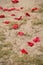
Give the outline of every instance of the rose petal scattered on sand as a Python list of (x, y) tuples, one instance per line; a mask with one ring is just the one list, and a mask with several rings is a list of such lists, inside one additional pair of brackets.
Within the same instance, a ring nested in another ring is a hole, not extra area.
[(0, 6), (0, 10), (3, 10), (3, 7)]
[(18, 29), (18, 24), (15, 24), (11, 27), (14, 29)]
[(33, 12), (39, 9), (36, 7), (34, 9), (33, 7), (31, 11)]
[(27, 12), (26, 11), (25, 15), (30, 17), (30, 14)]
[(38, 42), (40, 42), (40, 38), (38, 37), (34, 38), (33, 41), (37, 43)]
[(23, 36), (25, 34), (22, 32), (18, 32), (18, 35)]
[(12, 0), (12, 3), (17, 4), (15, 3), (19, 3), (19, 0)]
[(0, 18), (5, 18), (5, 15), (0, 15)]
[(11, 16), (15, 16), (15, 14), (11, 14)]
[(33, 42), (26, 42), (29, 44), (27, 45), (31, 47), (35, 45), (34, 44)]
[(25, 7), (20, 7), (20, 9), (23, 9)]
[(12, 11), (15, 10), (15, 7), (12, 7), (8, 9), (8, 11)]
[(11, 22), (9, 21), (5, 21), (2, 23), (8, 24)]
[(20, 16), (19, 18), (13, 18), (16, 20), (20, 20), (24, 17)]
[(8, 11), (8, 9), (7, 8), (3, 8), (3, 11)]
[(24, 49), (23, 49), (20, 51), (24, 54), (28, 54), (28, 52)]

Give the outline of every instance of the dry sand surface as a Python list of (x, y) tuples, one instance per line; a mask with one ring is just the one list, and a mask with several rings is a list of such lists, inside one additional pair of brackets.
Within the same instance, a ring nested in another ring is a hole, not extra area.
[[(13, 0), (0, 0), (0, 7), (1, 5), (2, 9), (0, 9), (0, 65), (43, 65), (43, 0), (19, 0), (19, 3), (14, 4), (12, 1)], [(12, 10), (12, 11), (8, 9), (13, 8), (14, 8), (15, 6), (16, 10)], [(4, 11), (4, 8), (7, 8), (8, 10), (9, 11)], [(4, 15), (6, 17), (1, 17), (1, 15)], [(13, 25), (15, 25), (16, 28), (15, 29)], [(23, 7), (23, 9), (19, 9), (22, 7)], [(19, 20), (20, 15), (21, 17)], [(4, 22), (7, 21), (7, 23)], [(11, 15), (14, 14), (16, 15)], [(33, 12), (32, 10), (33, 8)]]

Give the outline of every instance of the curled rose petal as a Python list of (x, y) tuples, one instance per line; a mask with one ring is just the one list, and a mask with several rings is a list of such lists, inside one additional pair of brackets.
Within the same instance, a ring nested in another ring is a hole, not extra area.
[(39, 9), (36, 7), (34, 9), (33, 7), (31, 11), (33, 12)]
[(11, 16), (15, 16), (15, 14), (11, 14)]
[(38, 42), (40, 42), (40, 38), (38, 37), (34, 38), (33, 41), (37, 43)]
[(18, 29), (18, 24), (15, 24), (11, 27), (14, 29)]
[(23, 49), (20, 51), (24, 54), (28, 54), (28, 52), (24, 49)]
[(26, 42), (29, 44), (27, 45), (31, 47), (34, 46), (34, 43), (30, 42)]
[(22, 16), (21, 16), (17, 19), (20, 20), (22, 19)]
[(0, 18), (5, 18), (5, 15), (0, 15)]
[(27, 14), (25, 15), (30, 17), (30, 14), (29, 13), (25, 13)]
[(12, 4), (13, 3), (15, 4), (19, 2), (19, 0), (12, 0)]
[(22, 16), (18, 17), (20, 18), (13, 18), (16, 20), (21, 20), (22, 18)]
[(5, 21), (2, 23), (8, 24), (11, 22), (9, 21)]
[(18, 32), (18, 35), (23, 36), (25, 34), (22, 32)]

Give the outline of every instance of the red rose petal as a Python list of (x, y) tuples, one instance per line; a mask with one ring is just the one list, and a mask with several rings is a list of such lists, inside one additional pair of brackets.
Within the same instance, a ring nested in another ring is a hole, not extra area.
[(37, 10), (39, 9), (36, 7), (34, 8), (32, 8), (32, 12), (36, 11)]
[(2, 23), (9, 24), (10, 22), (10, 21), (6, 21)]
[(13, 7), (11, 8), (9, 8), (8, 11), (12, 11), (16, 9)]
[(3, 9), (0, 5), (0, 10), (4, 10)]
[(13, 18), (16, 20), (21, 20), (22, 18), (22, 16), (18, 17), (20, 18)]
[(40, 38), (38, 37), (34, 38), (33, 41), (37, 43), (38, 42), (40, 42)]
[(25, 13), (27, 14), (25, 15), (30, 17), (30, 14), (29, 13)]
[(11, 27), (14, 29), (18, 29), (18, 24), (15, 24)]
[(22, 32), (18, 32), (18, 36), (19, 35), (21, 36), (25, 34)]
[(15, 16), (15, 14), (11, 14), (11, 16)]
[(5, 18), (5, 15), (0, 15), (0, 18)]
[(24, 54), (28, 54), (28, 52), (24, 49), (23, 49), (20, 51)]
[(8, 9), (7, 8), (3, 8), (3, 11), (8, 11)]
[(17, 0), (12, 0), (12, 4), (13, 2), (14, 4), (20, 2)]
[(20, 9), (23, 9), (23, 7), (20, 7)]
[(17, 19), (20, 20), (22, 19), (22, 16), (21, 16)]
[(28, 42), (28, 46), (32, 47), (33, 45), (34, 47), (34, 43), (30, 42)]

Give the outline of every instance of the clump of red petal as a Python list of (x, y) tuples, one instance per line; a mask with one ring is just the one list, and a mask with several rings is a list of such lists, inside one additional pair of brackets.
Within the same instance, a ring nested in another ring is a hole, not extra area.
[(12, 0), (12, 3), (17, 4), (15, 3), (19, 3), (19, 0)]
[(0, 14), (0, 18), (5, 18), (5, 15), (2, 14), (1, 16)]
[(37, 43), (38, 42), (40, 42), (40, 38), (38, 37), (34, 38), (33, 41)]
[(7, 24), (11, 23), (9, 22), (11, 21), (5, 21), (2, 23)]
[(24, 49), (23, 49), (20, 51), (24, 54), (28, 54), (28, 52)]
[(27, 12), (26, 11), (25, 15), (30, 17), (30, 14)]
[(25, 34), (22, 32), (18, 32), (18, 35), (23, 36)]
[(14, 29), (18, 29), (18, 24), (13, 24), (12, 27)]
[(28, 46), (33, 47), (34, 45), (34, 43), (32, 42), (27, 42), (28, 44)]

